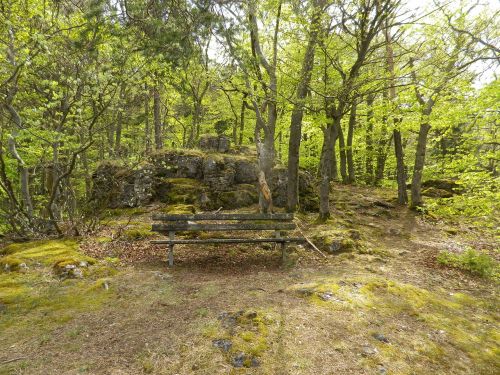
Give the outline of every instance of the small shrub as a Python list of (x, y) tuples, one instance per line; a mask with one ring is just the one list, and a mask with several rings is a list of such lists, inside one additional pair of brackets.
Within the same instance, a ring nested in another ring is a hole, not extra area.
[(500, 266), (497, 261), (485, 253), (479, 252), (472, 249), (469, 249), (461, 254), (456, 254), (446, 251), (441, 252), (438, 256), (437, 259), (439, 263), (448, 266), (465, 270), (483, 277), (496, 278), (500, 278)]

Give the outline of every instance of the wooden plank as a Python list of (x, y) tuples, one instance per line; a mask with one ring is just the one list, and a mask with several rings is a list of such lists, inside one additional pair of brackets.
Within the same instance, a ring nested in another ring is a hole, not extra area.
[(248, 223), (232, 223), (212, 224), (182, 223), (161, 224), (152, 224), (152, 231), (158, 232), (183, 231), (235, 231), (240, 230), (244, 231), (249, 230), (292, 230), (296, 228), (295, 223), (268, 223), (264, 224)]
[(276, 213), (272, 214), (252, 213), (204, 213), (200, 214), (154, 214), (152, 218), (159, 221), (188, 221), (211, 220), (217, 221), (218, 220), (265, 220), (288, 221), (292, 221), (294, 217), (293, 213)]
[(193, 244), (199, 244), (222, 243), (262, 243), (275, 242), (279, 243), (296, 242), (306, 242), (305, 238), (296, 237), (298, 238), (292, 237), (287, 238), (283, 237), (281, 238), (235, 238), (229, 239), (225, 238), (203, 239), (187, 239), (163, 240), (154, 240), (150, 242), (153, 244)]

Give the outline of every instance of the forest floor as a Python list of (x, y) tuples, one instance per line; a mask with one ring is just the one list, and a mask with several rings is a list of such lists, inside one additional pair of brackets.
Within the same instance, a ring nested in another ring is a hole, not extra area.
[[(10, 247), (3, 258), (23, 260), (17, 272), (0, 273), (0, 374), (403, 374), (500, 374), (500, 348), (498, 282), (442, 266), (435, 259), (441, 250), (459, 252), (468, 247), (495, 254), (499, 247), (493, 235), (481, 229), (422, 218), (409, 210), (379, 203), (394, 200), (394, 193), (388, 190), (336, 186), (332, 198), (333, 220), (320, 226), (314, 224), (315, 215), (299, 215), (301, 226), (308, 237), (315, 238), (318, 231), (356, 231), (357, 243), (348, 251), (323, 257), (313, 250), (299, 246), (292, 249), (287, 264), (282, 265), (279, 251), (265, 245), (177, 246), (174, 268), (165, 265), (165, 250), (148, 244), (152, 234), (146, 232), (154, 207), (136, 211), (119, 210), (105, 222), (98, 235), (78, 240), (48, 241)], [(50, 257), (62, 255), (84, 263), (83, 278), (62, 280), (54, 275)], [(111, 241), (119, 232), (123, 235)]]

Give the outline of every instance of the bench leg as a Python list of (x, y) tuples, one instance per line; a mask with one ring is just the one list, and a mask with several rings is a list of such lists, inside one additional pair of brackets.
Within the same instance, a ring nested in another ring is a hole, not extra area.
[(286, 242), (282, 242), (281, 245), (282, 256), (282, 260), (283, 266), (286, 262), (287, 257), (286, 250)]
[[(174, 244), (172, 243), (168, 245), (169, 249), (168, 254), (168, 262), (170, 267), (173, 267), (174, 257)], [(175, 232), (171, 231), (170, 233), (169, 231), (169, 239), (173, 241), (175, 238)]]
[(168, 247), (169, 248), (168, 255), (168, 263), (171, 268), (173, 266), (174, 256), (173, 250), (174, 246), (173, 244), (169, 244)]

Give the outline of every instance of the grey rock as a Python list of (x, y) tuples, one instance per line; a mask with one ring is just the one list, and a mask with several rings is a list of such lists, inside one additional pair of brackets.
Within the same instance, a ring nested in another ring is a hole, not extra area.
[(320, 299), (322, 299), (324, 301), (328, 301), (332, 300), (333, 296), (334, 295), (330, 292), (326, 292), (324, 293), (320, 293), (319, 295)]
[(154, 166), (155, 177), (176, 178), (190, 178), (201, 179), (203, 174), (203, 156), (195, 152), (187, 152), (172, 150), (154, 154), (150, 157), (149, 163)]
[(226, 153), (230, 151), (230, 141), (229, 137), (222, 135), (215, 135), (205, 134), (200, 137), (199, 148), (204, 151), (210, 151), (215, 152)]
[(373, 332), (372, 337), (379, 341), (386, 343), (389, 343), (389, 339), (387, 337), (380, 333), (374, 333)]
[(214, 191), (226, 191), (230, 190), (235, 180), (235, 161), (228, 158), (224, 159), (209, 155), (203, 161), (203, 181), (207, 186)]
[(250, 367), (256, 367), (260, 366), (260, 362), (257, 358), (248, 356), (244, 353), (238, 353), (233, 359), (232, 363), (235, 368)]
[(377, 349), (366, 345), (362, 347), (361, 354), (363, 357), (367, 357), (372, 356), (378, 353), (378, 351)]
[(235, 164), (235, 175), (234, 179), (236, 183), (255, 183), (258, 179), (258, 170), (256, 160), (236, 159)]
[(383, 366), (385, 365), (379, 364), (378, 367), (378, 373), (382, 375), (388, 374), (387, 373), (387, 371), (385, 367)]
[(112, 163), (104, 163), (98, 167), (92, 177), (93, 181), (93, 185), (91, 201), (95, 203), (98, 207), (121, 208), (142, 206), (151, 202), (153, 195), (153, 168), (150, 164), (143, 165), (134, 170), (124, 167), (118, 166)]
[(232, 343), (230, 340), (224, 339), (216, 339), (212, 341), (213, 346), (218, 348), (225, 352), (227, 352), (231, 349), (232, 345)]

